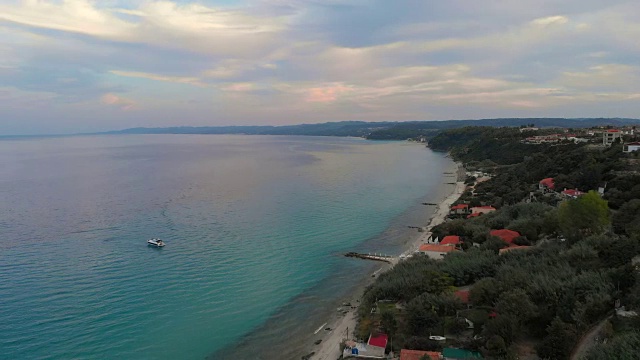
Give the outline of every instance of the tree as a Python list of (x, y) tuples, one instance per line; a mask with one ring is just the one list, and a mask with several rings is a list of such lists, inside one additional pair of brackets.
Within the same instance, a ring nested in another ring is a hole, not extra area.
[(464, 317), (457, 317), (459, 318), (454, 318), (449, 328), (449, 332), (453, 334), (458, 335), (464, 332), (468, 327), (468, 325)]
[(547, 334), (537, 348), (538, 355), (544, 359), (551, 359), (558, 360), (567, 359), (576, 341), (576, 332), (570, 325), (565, 323), (558, 317), (556, 317), (547, 328)]
[(624, 234), (631, 235), (640, 233), (640, 199), (634, 199), (624, 204), (623, 204), (613, 217), (612, 222), (612, 226), (614, 231), (619, 234)]
[(526, 292), (521, 289), (516, 289), (505, 292), (500, 297), (500, 299), (496, 304), (497, 313), (513, 315), (521, 323), (526, 322), (536, 314), (537, 308), (535, 304), (530, 299)]
[(486, 337), (490, 337), (494, 335), (500, 336), (504, 341), (507, 346), (516, 340), (518, 336), (520, 331), (520, 327), (518, 321), (514, 316), (509, 315), (505, 315), (499, 314), (495, 319), (490, 319), (485, 323), (484, 330), (484, 334)]
[(575, 241), (585, 236), (602, 232), (610, 224), (610, 212), (606, 201), (601, 198), (597, 192), (593, 191), (589, 192), (577, 199), (565, 201), (560, 206), (558, 212), (558, 217), (562, 233), (569, 239)]
[(487, 355), (497, 358), (501, 358), (505, 356), (507, 352), (507, 347), (503, 338), (497, 335), (493, 335), (487, 340), (486, 345)]
[(476, 305), (493, 306), (495, 299), (497, 299), (501, 291), (499, 282), (493, 278), (484, 278), (477, 282), (471, 290), (469, 294), (471, 302)]
[(381, 312), (381, 325), (385, 332), (391, 337), (395, 335), (397, 328), (397, 322), (392, 312), (388, 310), (386, 310)]

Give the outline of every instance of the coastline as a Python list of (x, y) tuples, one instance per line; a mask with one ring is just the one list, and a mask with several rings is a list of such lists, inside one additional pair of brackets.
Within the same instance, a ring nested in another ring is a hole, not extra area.
[[(354, 306), (343, 316), (336, 319), (334, 317), (321, 327), (323, 328), (319, 330), (326, 333), (319, 337), (322, 341), (311, 355), (310, 353), (301, 357), (305, 360), (336, 360), (342, 355), (339, 350), (340, 344), (343, 340), (356, 326), (356, 320), (359, 302), (365, 287), (372, 283), (375, 278), (367, 277), (361, 284), (357, 292), (350, 297), (353, 300), (349, 302)], [(452, 169), (447, 169), (448, 172), (454, 172), (456, 176), (456, 181), (447, 196), (441, 200), (423, 228), (423, 232), (418, 233), (416, 237), (407, 241), (408, 245), (402, 255), (408, 255), (414, 252), (424, 243), (428, 240), (431, 235), (431, 229), (435, 226), (442, 223), (448, 214), (450, 206), (462, 195), (466, 187), (463, 179), (464, 169), (462, 164), (454, 161)], [(376, 273), (376, 276), (391, 269), (396, 263), (383, 265)], [(325, 332), (325, 328), (330, 328), (330, 331)]]

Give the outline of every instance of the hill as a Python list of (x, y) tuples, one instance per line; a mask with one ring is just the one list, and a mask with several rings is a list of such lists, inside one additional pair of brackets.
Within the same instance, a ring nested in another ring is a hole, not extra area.
[(350, 136), (363, 137), (374, 140), (404, 140), (411, 137), (420, 136), (433, 137), (439, 130), (458, 128), (468, 126), (479, 126), (502, 127), (508, 126), (517, 127), (533, 124), (539, 127), (585, 128), (600, 125), (620, 126), (625, 125), (640, 125), (640, 120), (636, 119), (616, 118), (591, 118), (577, 119), (555, 118), (503, 118), (499, 119), (459, 120), (401, 122), (373, 122), (353, 121), (331, 122), (316, 124), (306, 124), (282, 126), (216, 126), (194, 127), (185, 126), (181, 127), (150, 128), (142, 127), (106, 132), (98, 134), (235, 134), (258, 135), (295, 135), (318, 136)]

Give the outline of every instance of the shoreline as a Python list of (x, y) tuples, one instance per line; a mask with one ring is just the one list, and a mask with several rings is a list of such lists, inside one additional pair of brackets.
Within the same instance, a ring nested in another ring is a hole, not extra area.
[[(350, 309), (345, 315), (336, 319), (332, 316), (322, 328), (332, 328), (329, 332), (319, 337), (322, 341), (310, 357), (311, 352), (302, 356), (302, 359), (309, 360), (336, 360), (342, 355), (339, 350), (340, 344), (346, 336), (347, 331), (351, 332), (356, 326), (356, 318), (360, 300), (364, 291), (365, 287), (372, 283), (375, 278), (371, 277), (367, 277), (360, 285), (356, 293), (349, 297), (353, 299), (350, 303), (355, 307)], [(448, 214), (450, 206), (462, 195), (466, 187), (463, 179), (464, 169), (462, 164), (458, 162), (454, 162), (454, 166), (452, 170), (456, 175), (456, 182), (450, 192), (444, 199), (440, 201), (421, 232), (415, 238), (408, 241), (405, 250), (402, 255), (408, 255), (413, 253), (424, 243), (428, 240), (431, 235), (431, 229), (435, 226), (443, 222)], [(376, 277), (392, 268), (396, 263), (382, 265), (380, 269), (375, 272)]]

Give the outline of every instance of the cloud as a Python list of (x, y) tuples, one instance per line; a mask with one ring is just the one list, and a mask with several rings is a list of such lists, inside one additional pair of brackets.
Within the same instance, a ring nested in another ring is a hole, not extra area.
[(229, 84), (222, 87), (221, 86), (221, 90), (225, 91), (236, 92), (248, 92), (256, 89), (255, 85), (251, 83), (235, 83), (233, 84)]
[(103, 95), (99, 100), (104, 104), (115, 106), (119, 107), (120, 109), (125, 111), (134, 109), (135, 102), (131, 100), (112, 93), (108, 93)]
[(640, 113), (637, 59), (640, 54), (640, 23), (640, 6), (629, 0), (554, 0), (507, 2), (500, 0), (487, 0), (482, 2), (421, 0), (339, 0), (329, 1), (289, 0), (251, 0), (214, 6), (212, 1), (156, 1), (25, 0), (0, 3), (0, 81), (12, 94), (0, 98), (0, 108), (13, 108), (11, 116), (36, 122), (48, 117), (47, 111), (27, 109), (28, 98), (37, 99), (41, 107), (86, 126), (76, 114), (93, 114), (95, 124), (113, 124), (110, 113), (96, 111), (105, 105), (120, 109), (136, 109), (139, 126), (285, 123), (358, 119), (369, 120), (408, 120), (504, 116), (635, 116)]
[(559, 25), (566, 24), (569, 20), (567, 17), (558, 15), (556, 16), (551, 16), (532, 20), (531, 23), (532, 24), (536, 26), (540, 26)]
[(198, 78), (194, 77), (169, 76), (165, 75), (156, 74), (140, 72), (123, 71), (115, 70), (111, 70), (110, 73), (120, 76), (127, 77), (141, 78), (150, 80), (170, 82), (186, 84), (197, 86), (206, 86), (206, 84), (202, 83)]
[(329, 103), (333, 102), (337, 100), (341, 94), (348, 92), (352, 90), (348, 87), (341, 84), (334, 84), (321, 87), (315, 87), (307, 89), (307, 93), (304, 101), (310, 102), (323, 103)]

